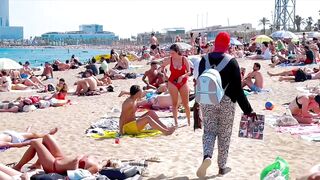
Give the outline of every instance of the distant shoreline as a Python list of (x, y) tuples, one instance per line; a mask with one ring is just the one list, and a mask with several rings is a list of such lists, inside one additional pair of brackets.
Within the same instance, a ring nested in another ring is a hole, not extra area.
[(99, 49), (97, 50), (105, 49), (107, 50), (112, 48), (112, 46), (100, 45), (70, 45), (66, 46), (0, 46), (0, 48), (10, 48), (15, 49), (13, 48), (20, 49)]

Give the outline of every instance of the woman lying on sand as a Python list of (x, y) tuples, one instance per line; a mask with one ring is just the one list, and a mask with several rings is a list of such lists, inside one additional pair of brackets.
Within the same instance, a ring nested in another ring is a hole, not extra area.
[(320, 95), (301, 95), (303, 96), (298, 96), (289, 104), (289, 108), (294, 118), (295, 117), (299, 123), (306, 124), (310, 124), (314, 122), (314, 118), (319, 118), (320, 116)]
[(50, 135), (45, 135), (41, 141), (37, 140), (30, 141), (30, 146), (16, 166), (14, 166), (14, 169), (20, 171), (22, 167), (34, 158), (37, 153), (38, 161), (32, 166), (35, 168), (41, 168), (47, 173), (56, 173), (63, 174), (70, 170), (74, 170), (79, 168), (87, 170), (93, 174), (97, 173), (101, 169), (106, 165), (98, 163), (98, 159), (91, 156), (86, 155), (82, 155), (75, 157), (67, 157), (62, 151), (56, 142), (54, 138)]
[(5, 131), (0, 133), (0, 148), (1, 148), (22, 147), (30, 144), (27, 142), (26, 141), (34, 139), (42, 138), (46, 135), (48, 134), (53, 135), (58, 131), (58, 128), (53, 128), (55, 129), (51, 129), (48, 133), (38, 133), (24, 132), (22, 133), (14, 131)]
[(0, 165), (0, 179), (3, 180), (29, 180), (31, 176), (32, 176), (38, 173), (38, 170), (33, 170), (26, 173), (22, 173), (5, 165), (1, 164)]

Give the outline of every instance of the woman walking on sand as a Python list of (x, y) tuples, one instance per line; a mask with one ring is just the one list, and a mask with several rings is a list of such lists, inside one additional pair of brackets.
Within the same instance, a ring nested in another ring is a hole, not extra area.
[(173, 44), (170, 48), (170, 57), (164, 59), (162, 66), (162, 70), (167, 66), (170, 64), (170, 71), (171, 73), (169, 78), (168, 79), (168, 87), (172, 100), (172, 107), (173, 115), (175, 122), (175, 126), (178, 126), (177, 115), (178, 117), (178, 105), (179, 107), (178, 101), (179, 95), (180, 93), (181, 100), (185, 110), (188, 121), (188, 125), (190, 126), (190, 115), (189, 98), (189, 94), (188, 77), (190, 73), (190, 65), (188, 59), (181, 54), (180, 48), (177, 44)]

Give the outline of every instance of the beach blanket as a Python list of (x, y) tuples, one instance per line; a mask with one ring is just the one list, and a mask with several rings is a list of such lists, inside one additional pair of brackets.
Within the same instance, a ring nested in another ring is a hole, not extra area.
[(297, 90), (307, 95), (310, 94), (315, 93), (313, 94), (318, 94), (320, 92), (320, 88), (319, 86), (311, 87), (304, 86), (300, 86), (295, 88), (297, 89)]
[[(100, 118), (97, 122), (91, 124), (91, 125), (85, 132), (88, 137), (89, 137), (101, 139), (107, 138), (105, 139), (115, 138), (119, 137), (118, 130), (119, 132), (119, 118), (117, 117), (109, 117), (105, 116)], [(163, 134), (161, 132), (157, 130), (153, 130), (148, 124), (143, 131), (140, 134), (136, 135), (125, 135), (125, 137), (144, 138), (148, 137), (152, 137)], [(172, 117), (160, 117), (161, 122), (167, 126), (170, 127), (174, 124), (174, 121)], [(188, 126), (187, 125), (187, 121), (186, 117), (178, 117), (179, 128), (180, 127)]]
[(276, 66), (283, 67), (296, 66), (303, 66), (307, 65), (305, 64), (302, 62), (297, 64), (295, 63), (282, 63)]
[(260, 92), (256, 92), (249, 90), (251, 89), (244, 89), (244, 92), (246, 96), (248, 96), (254, 94), (265, 94), (273, 92), (272, 91), (272, 89), (265, 88), (266, 89), (262, 89)]
[(282, 127), (278, 127), (275, 129), (279, 132), (284, 133), (288, 133), (292, 135), (297, 136), (305, 140), (310, 141), (320, 142), (320, 125), (316, 124), (306, 125), (299, 124), (301, 125), (294, 126)]

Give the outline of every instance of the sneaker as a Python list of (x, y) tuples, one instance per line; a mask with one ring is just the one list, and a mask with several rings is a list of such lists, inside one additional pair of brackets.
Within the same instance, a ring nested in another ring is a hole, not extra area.
[(201, 165), (198, 169), (196, 175), (200, 178), (202, 178), (206, 176), (206, 173), (207, 169), (211, 164), (211, 158), (208, 158), (204, 159)]

